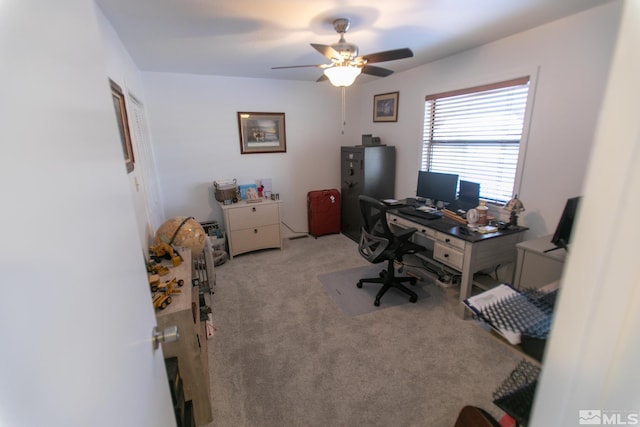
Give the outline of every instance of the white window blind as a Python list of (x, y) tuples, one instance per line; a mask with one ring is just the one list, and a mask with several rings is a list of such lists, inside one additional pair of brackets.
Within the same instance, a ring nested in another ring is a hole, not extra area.
[(525, 77), (499, 83), (427, 96), (425, 106), (423, 148), (421, 169), (438, 172), (459, 174), (460, 179), (480, 183), (480, 198), (505, 204), (512, 196), (517, 169), (521, 138), (529, 89), (529, 78)]

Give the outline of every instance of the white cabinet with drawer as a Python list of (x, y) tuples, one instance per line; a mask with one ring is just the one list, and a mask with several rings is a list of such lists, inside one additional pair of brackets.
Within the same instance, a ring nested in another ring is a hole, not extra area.
[(447, 234), (417, 223), (409, 221), (405, 219), (392, 214), (387, 214), (387, 220), (392, 227), (398, 227), (403, 229), (416, 227), (417, 231), (412, 240), (416, 243), (428, 249), (428, 256), (458, 271), (462, 271), (464, 267), (465, 251), (465, 241)]
[(235, 255), (260, 249), (275, 248), (282, 248), (282, 238), (280, 226), (280, 200), (263, 200), (262, 202), (250, 203), (243, 201), (230, 205), (221, 205), (223, 212), (229, 247), (229, 253), (231, 260)]
[(549, 235), (537, 239), (521, 242), (516, 245), (517, 251), (517, 261), (514, 282), (515, 287), (519, 289), (524, 289), (541, 288), (553, 282), (557, 281), (561, 278), (567, 253), (565, 249), (556, 248), (551, 242), (553, 236)]

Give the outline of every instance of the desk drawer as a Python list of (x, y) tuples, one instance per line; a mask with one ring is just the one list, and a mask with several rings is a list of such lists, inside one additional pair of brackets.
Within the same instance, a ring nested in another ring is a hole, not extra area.
[(422, 234), (427, 237), (434, 239), (435, 237), (436, 231), (425, 226), (405, 219), (395, 215), (391, 214), (387, 214), (387, 221), (391, 224), (396, 225), (403, 228), (416, 228), (418, 233)]
[(464, 250), (465, 246), (465, 242), (463, 240), (456, 238), (444, 233), (436, 231), (435, 236), (436, 240), (445, 244), (452, 246), (461, 250)]
[(464, 257), (464, 252), (447, 245), (443, 244), (436, 240), (434, 247), (434, 259), (442, 262), (460, 271), (462, 270)]

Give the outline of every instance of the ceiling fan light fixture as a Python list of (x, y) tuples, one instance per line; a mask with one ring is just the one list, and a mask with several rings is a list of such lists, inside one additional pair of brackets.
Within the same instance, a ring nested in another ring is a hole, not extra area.
[(337, 66), (325, 69), (324, 73), (327, 77), (333, 86), (340, 87), (347, 87), (353, 84), (358, 75), (361, 73), (361, 68), (350, 65), (344, 66)]
[(334, 28), (340, 35), (339, 42), (331, 45), (309, 43), (312, 47), (332, 63), (326, 64), (300, 65), (277, 67), (271, 69), (296, 68), (312, 67), (324, 69), (324, 74), (315, 81), (319, 83), (328, 79), (333, 86), (345, 88), (353, 84), (355, 80), (360, 73), (381, 77), (385, 77), (394, 74), (392, 70), (369, 64), (413, 57), (413, 52), (408, 48), (403, 48), (372, 53), (362, 56), (358, 56), (359, 51), (357, 45), (347, 42), (344, 37), (350, 26), (351, 21), (347, 18), (339, 18), (333, 21)]

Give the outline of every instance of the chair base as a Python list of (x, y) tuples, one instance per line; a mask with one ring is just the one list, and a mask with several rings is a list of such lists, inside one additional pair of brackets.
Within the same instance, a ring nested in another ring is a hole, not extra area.
[(418, 278), (412, 277), (396, 277), (393, 260), (389, 260), (389, 265), (387, 270), (382, 270), (379, 277), (375, 278), (364, 278), (359, 280), (356, 286), (361, 289), (364, 283), (379, 283), (383, 284), (382, 288), (380, 289), (375, 298), (374, 303), (375, 306), (379, 306), (381, 297), (391, 288), (395, 288), (400, 290), (410, 296), (409, 302), (414, 303), (417, 301), (417, 294), (402, 284), (404, 282), (408, 282), (412, 285), (416, 284)]

